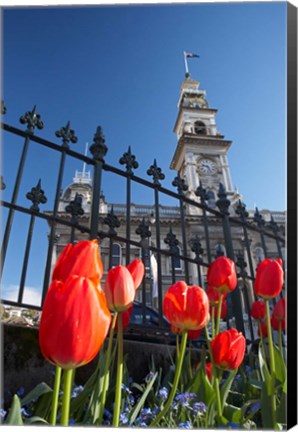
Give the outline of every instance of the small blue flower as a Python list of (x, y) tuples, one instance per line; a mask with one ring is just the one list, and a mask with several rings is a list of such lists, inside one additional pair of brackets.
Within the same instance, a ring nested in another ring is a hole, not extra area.
[(187, 429), (191, 429), (192, 427), (191, 422), (189, 421), (185, 421), (187, 422), (182, 423), (184, 422), (180, 422), (178, 425), (178, 427)]
[(146, 384), (147, 383), (153, 378), (154, 374), (155, 373), (151, 371), (146, 375), (145, 380)]
[(81, 386), (78, 386), (74, 387), (72, 393), (71, 397), (73, 398), (77, 398), (78, 396), (83, 390), (84, 389), (83, 386), (79, 385)]
[(255, 402), (251, 407), (249, 411), (249, 413), (253, 413), (260, 409), (261, 407), (261, 406), (260, 402)]
[(5, 410), (1, 408), (0, 411), (0, 421), (2, 418), (3, 420), (6, 415), (7, 411), (5, 411)]
[(127, 424), (129, 421), (129, 420), (126, 414), (125, 413), (121, 413), (119, 417), (120, 422), (123, 424)]
[(235, 429), (240, 429), (240, 424), (237, 424), (233, 422), (229, 421), (227, 424), (227, 426), (230, 426), (230, 428)]
[(196, 402), (193, 404), (193, 408), (194, 412), (200, 415), (202, 415), (206, 413), (207, 409), (206, 405), (202, 402)]
[(129, 401), (132, 406), (135, 404), (135, 399), (133, 395), (129, 395)]
[(22, 416), (27, 417), (31, 416), (30, 415), (28, 411), (24, 408), (21, 408), (21, 412), (20, 410)]
[(192, 393), (184, 392), (186, 393), (182, 393), (178, 394), (175, 398), (175, 402), (176, 401), (181, 404), (181, 405), (185, 407), (189, 407), (189, 401), (192, 399), (196, 398), (196, 394)]
[(165, 400), (166, 398), (167, 400), (168, 394), (168, 389), (166, 387), (162, 387), (158, 392), (158, 397)]
[(104, 415), (105, 416), (109, 419), (111, 419), (113, 416), (111, 412), (106, 409), (105, 408), (103, 413)]
[(122, 382), (121, 387), (121, 388), (129, 394), (131, 394), (132, 393), (128, 387), (124, 384)]
[(145, 417), (151, 415), (152, 415), (152, 413), (151, 408), (143, 408), (140, 413), (141, 415), (141, 416)]
[(248, 365), (246, 365), (244, 366), (246, 375), (249, 376), (249, 375), (251, 371), (251, 367)]
[(72, 418), (70, 418), (69, 421), (68, 425), (71, 426), (75, 424), (75, 420)]
[(154, 406), (154, 408), (152, 410), (152, 415), (155, 416), (157, 415), (160, 410), (160, 407), (156, 406)]
[(20, 397), (22, 397), (24, 393), (25, 392), (24, 387), (20, 387), (16, 392), (16, 394)]

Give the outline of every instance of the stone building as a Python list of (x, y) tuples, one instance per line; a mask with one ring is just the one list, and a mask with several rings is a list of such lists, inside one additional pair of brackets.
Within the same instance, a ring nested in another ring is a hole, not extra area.
[[(200, 83), (187, 75), (181, 86), (178, 104), (178, 113), (174, 128), (177, 138), (177, 145), (170, 166), (188, 186), (185, 196), (195, 202), (200, 202), (196, 191), (204, 189), (206, 201), (210, 209), (216, 209), (216, 203), (218, 199), (219, 185), (223, 185), (230, 203), (229, 214), (237, 218), (237, 207), (242, 196), (233, 187), (228, 158), (228, 152), (232, 142), (226, 139), (217, 129), (216, 120), (217, 110), (210, 107), (206, 99), (206, 92), (200, 89)], [(175, 271), (176, 280), (184, 279), (186, 275), (185, 263), (179, 256), (183, 255), (183, 242), (181, 224), (181, 215), (178, 199), (177, 206), (159, 206), (161, 248), (168, 251), (168, 245), (164, 241), (170, 233), (174, 234), (176, 240), (173, 247), (176, 252), (173, 258), (165, 253), (161, 255), (162, 292), (172, 283), (173, 267)], [(194, 258), (195, 254), (191, 249), (193, 239), (199, 239), (203, 250), (202, 258), (206, 263), (221, 254), (225, 254), (225, 244), (221, 219), (208, 212), (209, 252), (208, 258), (203, 219), (203, 210), (189, 203), (184, 203), (185, 216), (184, 221), (187, 240), (187, 256)], [(59, 217), (70, 218), (69, 204), (79, 201), (82, 209), (79, 221), (81, 225), (89, 226), (92, 194), (92, 179), (90, 173), (84, 168), (81, 172), (77, 170), (72, 183), (62, 192), (59, 207)], [(130, 225), (131, 239), (140, 243), (140, 236), (135, 233), (143, 219), (147, 221), (151, 234), (147, 246), (156, 246), (155, 206), (132, 204), (130, 209), (131, 221)], [(120, 226), (116, 229), (118, 238), (126, 239), (126, 204), (108, 203), (102, 193), (99, 205), (99, 230), (106, 231), (105, 219), (110, 212), (119, 219)], [(109, 262), (113, 266), (125, 263), (126, 242), (115, 239), (110, 248), (110, 239), (105, 237), (100, 244), (101, 254), (105, 270), (109, 269)], [(145, 257), (146, 265), (146, 300), (148, 304), (156, 305), (155, 259), (148, 252)], [(249, 234), (251, 253), (254, 268), (265, 255), (259, 233), (252, 230)], [(243, 256), (245, 261), (248, 262), (247, 252), (244, 243), (242, 226), (231, 225), (234, 252)], [(273, 218), (281, 234), (284, 234), (286, 212), (276, 212), (272, 213), (267, 209), (258, 212), (268, 224)], [(69, 242), (70, 228), (59, 225), (56, 230), (57, 240), (55, 253), (59, 253), (62, 247)], [(247, 311), (247, 298), (250, 304), (254, 300), (251, 281), (247, 280), (248, 296), (245, 301), (240, 279), (239, 284), (244, 315)], [(275, 238), (266, 239), (267, 257), (277, 258), (278, 254)], [(198, 284), (198, 266), (191, 262), (188, 267), (188, 279), (190, 284)], [(141, 256), (141, 247), (130, 245), (130, 261)], [(248, 225), (253, 223), (255, 210), (247, 210)], [(207, 267), (201, 266), (202, 286), (204, 283)], [(75, 241), (89, 236), (76, 231)], [(138, 298), (142, 298), (142, 290), (139, 289)]]

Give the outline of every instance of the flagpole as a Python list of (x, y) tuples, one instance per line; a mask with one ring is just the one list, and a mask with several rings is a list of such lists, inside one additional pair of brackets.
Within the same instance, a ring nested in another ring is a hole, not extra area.
[(189, 73), (188, 64), (187, 62), (186, 53), (184, 50), (184, 58), (185, 66), (186, 74), (188, 77)]

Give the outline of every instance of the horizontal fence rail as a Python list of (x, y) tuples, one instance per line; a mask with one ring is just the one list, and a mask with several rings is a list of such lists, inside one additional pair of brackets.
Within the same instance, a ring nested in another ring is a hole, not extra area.
[[(20, 118), (21, 124), (27, 124), (27, 130), (22, 130), (4, 123), (0, 124), (3, 131), (19, 141), (13, 143), (16, 147), (24, 140), (10, 198), (5, 192), (7, 180), (1, 175), (1, 182), (3, 215), (3, 230), (1, 250), (1, 274), (2, 280), (5, 269), (8, 249), (18, 248), (10, 238), (14, 227), (25, 233), (24, 252), (22, 259), (19, 251), (14, 252), (18, 261), (22, 263), (19, 276), (19, 283), (14, 299), (6, 298), (2, 288), (2, 302), (7, 305), (28, 309), (41, 310), (51, 277), (51, 272), (57, 256), (66, 242), (74, 243), (82, 238), (98, 239), (102, 253), (106, 253), (105, 272), (117, 262), (126, 265), (139, 254), (146, 268), (146, 276), (139, 291), (142, 313), (142, 326), (149, 329), (148, 314), (148, 305), (152, 306), (160, 329), (165, 326), (162, 308), (163, 297), (166, 287), (179, 280), (206, 288), (206, 272), (213, 258), (224, 254), (235, 261), (239, 280), (238, 288), (229, 295), (226, 327), (234, 326), (245, 334), (250, 342), (254, 342), (256, 335), (249, 313), (251, 304), (255, 297), (252, 290), (257, 263), (256, 255), (251, 246), (251, 238), (257, 239), (262, 256), (258, 259), (268, 257), (285, 259), (283, 251), (285, 246), (284, 227), (284, 214), (277, 213), (266, 222), (257, 208), (253, 215), (249, 215), (244, 204), (240, 200), (234, 214), (230, 214), (230, 202), (223, 185), (219, 184), (217, 207), (209, 205), (205, 189), (201, 186), (195, 191), (197, 199), (191, 199), (188, 194), (188, 186), (178, 173), (172, 183), (177, 191), (164, 188), (161, 184), (165, 177), (156, 161), (148, 168), (147, 174), (151, 181), (137, 176), (134, 172), (139, 166), (130, 148), (119, 160), (124, 169), (106, 164), (105, 157), (108, 151), (102, 129), (98, 126), (90, 149), (91, 157), (72, 150), (69, 145), (77, 142), (77, 138), (69, 123), (56, 132), (56, 137), (63, 141), (60, 145), (35, 135), (35, 129), (42, 129), (43, 124), (35, 108)], [(54, 199), (49, 203), (42, 186), (44, 179), (39, 179), (25, 195), (32, 204), (27, 208), (19, 195), (28, 163), (28, 148), (33, 145), (41, 146), (49, 152), (55, 152), (60, 157), (57, 178), (52, 180)], [(39, 305), (24, 301), (30, 258), (41, 251), (34, 249), (33, 240), (37, 224), (41, 224), (49, 230), (43, 268), (35, 269), (43, 275)], [(65, 164), (68, 157), (82, 162), (92, 170), (92, 174), (81, 178), (88, 183), (91, 197), (87, 204), (79, 193), (63, 207), (62, 185), (65, 172)], [(123, 178), (126, 183), (125, 202), (116, 204), (104, 203), (101, 190), (102, 178), (107, 172), (116, 178)], [(153, 205), (139, 205), (131, 201), (131, 191), (135, 185), (141, 185), (153, 195)], [(161, 205), (164, 195), (176, 201), (176, 206)], [(15, 221), (20, 214), (29, 222), (20, 228)], [(41, 212), (41, 206), (47, 210)]]

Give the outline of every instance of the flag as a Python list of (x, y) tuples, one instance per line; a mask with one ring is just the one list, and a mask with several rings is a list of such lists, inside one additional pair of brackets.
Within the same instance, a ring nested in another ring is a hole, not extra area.
[(153, 253), (151, 253), (150, 260), (151, 269), (151, 273), (153, 289), (153, 298), (157, 298), (158, 297), (158, 293), (157, 274), (157, 262), (155, 257)]
[(188, 58), (199, 58), (200, 56), (194, 53), (185, 53), (185, 56)]

